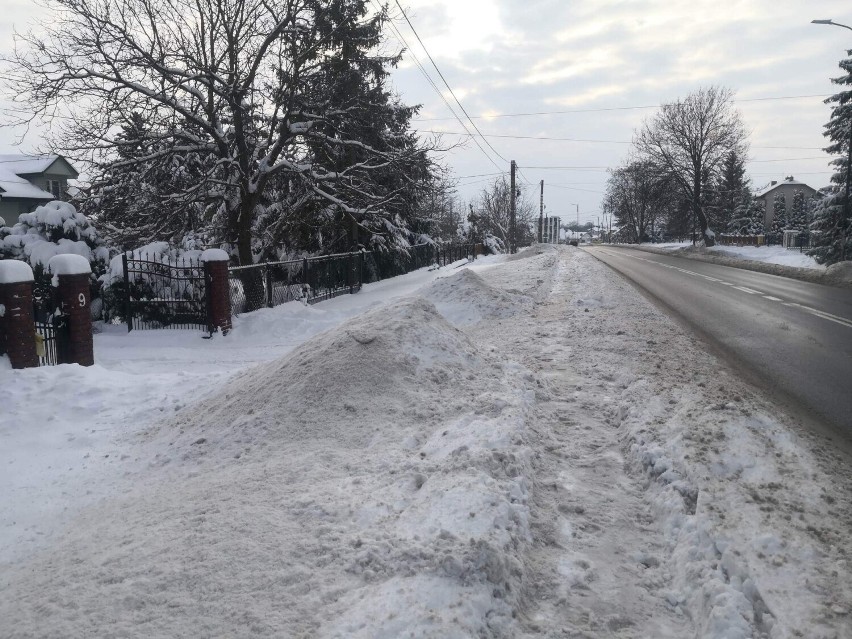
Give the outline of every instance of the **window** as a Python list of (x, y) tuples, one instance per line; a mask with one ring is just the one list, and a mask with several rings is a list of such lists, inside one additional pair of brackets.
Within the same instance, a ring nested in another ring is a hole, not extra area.
[(62, 199), (62, 188), (60, 180), (53, 180), (47, 179), (47, 190), (57, 199)]

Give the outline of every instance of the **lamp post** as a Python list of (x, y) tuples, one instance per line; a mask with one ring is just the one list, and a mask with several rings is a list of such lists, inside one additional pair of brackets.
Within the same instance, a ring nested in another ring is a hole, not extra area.
[[(852, 203), (850, 203), (850, 183), (852, 183), (852, 117), (849, 123), (849, 131), (850, 133), (848, 143), (845, 188), (844, 214), (846, 230), (844, 232), (843, 243), (841, 247), (841, 261), (845, 259), (846, 236), (851, 225), (852, 227)], [(812, 20), (812, 24), (819, 24), (837, 26), (848, 29), (852, 32), (852, 27), (844, 24), (834, 22), (829, 18), (824, 20)]]

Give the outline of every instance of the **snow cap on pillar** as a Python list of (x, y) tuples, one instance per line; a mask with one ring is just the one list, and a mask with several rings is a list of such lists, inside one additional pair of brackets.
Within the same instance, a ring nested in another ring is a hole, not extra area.
[(62, 254), (51, 257), (48, 263), (48, 270), (53, 276), (64, 275), (91, 274), (91, 268), (89, 260), (82, 256), (74, 254)]
[(227, 252), (221, 249), (210, 248), (212, 249), (207, 249), (202, 252), (199, 259), (203, 262), (228, 262), (230, 258)]
[(26, 262), (13, 259), (0, 260), (0, 284), (11, 284), (27, 282), (34, 282), (34, 277), (32, 269)]

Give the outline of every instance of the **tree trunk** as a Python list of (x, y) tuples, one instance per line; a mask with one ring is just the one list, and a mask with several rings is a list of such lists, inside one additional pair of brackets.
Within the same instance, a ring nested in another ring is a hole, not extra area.
[[(253, 265), (252, 238), (252, 214), (254, 206), (253, 201), (247, 198), (243, 198), (238, 209), (234, 214), (233, 221), (237, 242), (237, 249), (240, 265), (244, 266)], [(261, 268), (239, 270), (245, 300), (244, 312), (249, 312), (266, 306), (267, 298), (264, 282), (263, 272)]]
[[(702, 239), (707, 247), (711, 247), (715, 245), (715, 239), (707, 233), (708, 229), (708, 223), (707, 218), (701, 206), (701, 188), (700, 177), (697, 177), (694, 182), (693, 197), (693, 210), (695, 218), (697, 219), (701, 230)], [(700, 176), (700, 170), (695, 173)]]

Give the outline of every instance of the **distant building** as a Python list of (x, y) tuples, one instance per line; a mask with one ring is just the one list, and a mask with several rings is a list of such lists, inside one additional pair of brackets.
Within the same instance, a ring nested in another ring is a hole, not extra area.
[(66, 159), (58, 155), (0, 155), (0, 216), (8, 227), (17, 223), (20, 214), (33, 211), (37, 206), (53, 200), (67, 200), (68, 180), (77, 178), (79, 174)]
[(548, 243), (555, 244), (559, 243), (559, 235), (561, 218), (557, 217), (545, 217), (543, 221), (542, 238), (543, 243)]
[(768, 185), (755, 193), (755, 197), (763, 200), (765, 205), (764, 228), (769, 230), (774, 220), (774, 209), (775, 197), (780, 194), (783, 194), (785, 198), (785, 216), (787, 216), (792, 207), (793, 198), (795, 191), (800, 190), (804, 193), (805, 199), (811, 198), (816, 194), (816, 190), (803, 182), (795, 180), (793, 176), (788, 176), (781, 182), (773, 181)]

